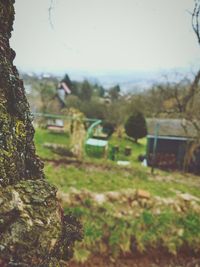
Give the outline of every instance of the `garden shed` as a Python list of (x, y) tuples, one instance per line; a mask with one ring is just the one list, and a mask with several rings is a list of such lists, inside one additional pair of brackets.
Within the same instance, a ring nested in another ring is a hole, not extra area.
[(107, 140), (103, 140), (92, 138), (88, 138), (90, 139), (86, 140), (85, 146), (85, 150), (88, 155), (94, 157), (104, 157), (108, 148), (108, 142)]
[(87, 131), (87, 135), (85, 143), (85, 151), (87, 155), (94, 157), (104, 157), (108, 148), (108, 142), (109, 141), (105, 140), (105, 136), (102, 131), (102, 129), (103, 129), (101, 125), (102, 121), (100, 120), (95, 120), (90, 126)]
[[(195, 134), (195, 130), (191, 122), (179, 119), (147, 119), (147, 126), (148, 130), (147, 141), (147, 162), (150, 167), (152, 164), (157, 167), (165, 169), (181, 169), (183, 168), (186, 152), (193, 142)], [(200, 153), (198, 152), (195, 157), (195, 161), (191, 161), (190, 166), (193, 170), (191, 171), (200, 172)]]

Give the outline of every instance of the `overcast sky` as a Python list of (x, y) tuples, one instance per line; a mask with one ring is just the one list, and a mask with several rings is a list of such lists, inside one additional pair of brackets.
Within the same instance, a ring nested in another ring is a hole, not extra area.
[(200, 62), (200, 48), (191, 27), (191, 16), (188, 11), (192, 11), (194, 0), (54, 0), (51, 14), (51, 18), (53, 25), (52, 29), (48, 10), (51, 0), (15, 0), (16, 16), (11, 43), (17, 54), (15, 64), (22, 70), (31, 71), (49, 71), (53, 72), (64, 71), (68, 69), (92, 71), (138, 71), (142, 70), (146, 71), (150, 71), (183, 67), (192, 67), (196, 65)]

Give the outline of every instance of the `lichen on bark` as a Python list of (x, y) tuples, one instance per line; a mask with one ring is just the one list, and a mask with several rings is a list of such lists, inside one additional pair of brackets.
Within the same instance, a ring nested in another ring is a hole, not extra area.
[(12, 64), (15, 57), (15, 52), (10, 48), (9, 41), (11, 34), (14, 17), (14, 0), (0, 0), (0, 266), (60, 266), (60, 260), (66, 260), (71, 257), (73, 244), (76, 240), (80, 240), (82, 235), (81, 226), (77, 220), (70, 216), (65, 216), (56, 197), (56, 189), (44, 179), (43, 168), (43, 164), (35, 153), (35, 148), (33, 140), (34, 132), (29, 106), (25, 95), (23, 83), (20, 79), (16, 67)]

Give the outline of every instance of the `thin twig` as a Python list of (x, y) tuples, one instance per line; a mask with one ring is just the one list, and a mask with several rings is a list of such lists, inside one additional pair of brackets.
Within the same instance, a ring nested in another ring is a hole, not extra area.
[(198, 0), (196, 0), (195, 3), (195, 4), (192, 14), (192, 27), (197, 37), (199, 45), (200, 45), (200, 1)]
[(49, 22), (52, 29), (54, 29), (54, 26), (52, 20), (52, 11), (54, 7), (54, 0), (51, 0), (50, 5), (48, 9), (49, 17)]

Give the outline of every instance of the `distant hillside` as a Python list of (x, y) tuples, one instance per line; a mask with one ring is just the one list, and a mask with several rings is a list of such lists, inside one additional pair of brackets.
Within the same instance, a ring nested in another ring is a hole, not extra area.
[[(180, 77), (191, 75), (191, 71), (187, 69), (178, 69), (174, 70), (165, 70), (150, 72), (135, 71), (129, 72), (131, 71), (111, 72), (90, 72), (84, 71), (66, 70), (66, 72), (70, 77), (71, 80), (76, 81), (82, 81), (86, 79), (92, 83), (102, 85), (106, 90), (117, 84), (121, 86), (119, 87), (125, 92), (131, 92), (142, 91), (150, 88), (153, 84), (162, 82), (166, 82), (166, 78), (167, 79), (172, 82), (180, 79)], [(57, 73), (53, 74), (47, 73), (23, 73), (22, 77), (26, 80), (29, 76), (32, 80), (35, 75), (40, 79), (44, 78), (49, 79), (57, 80), (58, 81), (62, 79), (65, 73)]]

